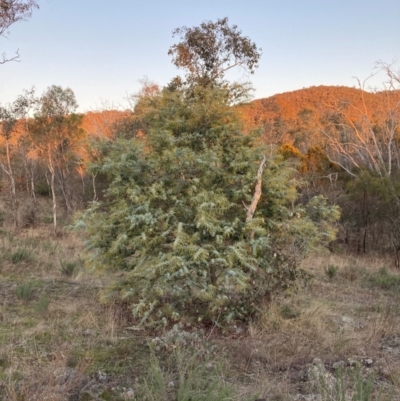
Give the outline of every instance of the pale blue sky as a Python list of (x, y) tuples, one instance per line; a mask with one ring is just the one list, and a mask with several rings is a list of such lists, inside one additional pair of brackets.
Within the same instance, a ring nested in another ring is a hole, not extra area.
[(145, 1), (127, 0), (40, 0), (40, 10), (36, 11), (30, 21), (12, 25), (8, 38), (0, 38), (0, 52), (6, 51), (10, 55), (19, 48), (22, 62), (0, 65), (0, 103), (12, 101), (25, 88), (35, 86), (39, 94), (52, 84), (68, 86), (75, 92), (81, 111), (99, 108), (104, 102), (124, 107), (126, 95), (139, 90), (138, 80), (145, 76), (163, 86), (178, 73), (166, 52), (174, 42), (170, 32), (176, 27), (197, 25), (205, 20), (214, 20), (228, 15), (231, 24), (235, 24), (263, 50), (260, 67), (251, 78), (258, 98), (315, 85), (355, 85), (354, 76), (364, 78), (369, 75), (376, 61), (381, 60), (388, 62), (400, 57), (400, 0), (205, 0), (149, 0)]

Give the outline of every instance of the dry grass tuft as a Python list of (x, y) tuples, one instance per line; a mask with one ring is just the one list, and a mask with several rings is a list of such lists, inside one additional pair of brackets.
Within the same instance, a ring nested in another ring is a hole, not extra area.
[(78, 395), (81, 390), (90, 380), (84, 375), (88, 364), (82, 363), (73, 368), (67, 366), (68, 356), (68, 347), (61, 345), (48, 361), (39, 365), (18, 365), (8, 370), (7, 375), (8, 377), (3, 385), (5, 394), (4, 401), (36, 400), (41, 401), (47, 400), (52, 401), (64, 401)]

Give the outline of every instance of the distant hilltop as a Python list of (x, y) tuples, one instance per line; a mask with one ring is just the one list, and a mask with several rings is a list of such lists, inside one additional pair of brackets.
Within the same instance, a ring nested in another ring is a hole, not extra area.
[[(336, 115), (346, 116), (347, 121), (356, 122), (368, 115), (368, 120), (379, 122), (387, 119), (388, 111), (396, 109), (400, 114), (400, 91), (378, 92), (374, 93), (355, 88), (343, 86), (315, 86), (294, 91), (278, 94), (267, 98), (257, 99), (249, 103), (239, 106), (239, 112), (243, 121), (245, 132), (255, 129), (262, 129), (267, 142), (299, 142), (299, 136), (308, 136), (305, 146), (311, 146), (316, 143), (321, 143), (322, 138), (316, 138), (324, 128), (326, 120)], [(313, 144), (309, 143), (312, 135), (315, 140)]]
[[(314, 112), (321, 113), (336, 107), (344, 107), (351, 106), (355, 108), (360, 108), (364, 107), (364, 102), (368, 109), (380, 106), (384, 92), (379, 92), (375, 93), (364, 91), (354, 87), (338, 86), (326, 86), (320, 85), (284, 93), (276, 94), (267, 98), (257, 99), (248, 104), (243, 106), (245, 112), (253, 116), (260, 114), (270, 117), (280, 117), (294, 120), (298, 118), (299, 114), (306, 109)], [(400, 93), (397, 92), (397, 102), (400, 100)], [(385, 94), (390, 93), (392, 97), (396, 92), (391, 91)]]

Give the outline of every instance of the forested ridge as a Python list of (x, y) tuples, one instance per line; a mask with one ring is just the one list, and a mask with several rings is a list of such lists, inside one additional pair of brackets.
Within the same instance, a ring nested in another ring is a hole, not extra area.
[(262, 127), (265, 140), (274, 143), (292, 143), (306, 151), (310, 144), (318, 144), (324, 147), (329, 146), (328, 138), (323, 135), (329, 123), (329, 119), (341, 112), (346, 113), (346, 118), (355, 123), (360, 122), (365, 115), (376, 125), (383, 124), (388, 117), (390, 109), (397, 110), (400, 99), (400, 91), (387, 91), (373, 92), (354, 87), (334, 86), (316, 86), (285, 93), (277, 94), (268, 98), (258, 99), (240, 107), (246, 131)]

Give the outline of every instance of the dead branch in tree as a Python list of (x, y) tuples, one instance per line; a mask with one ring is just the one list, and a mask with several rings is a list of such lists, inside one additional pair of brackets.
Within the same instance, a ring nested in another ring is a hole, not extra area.
[(0, 64), (5, 64), (7, 62), (14, 61), (18, 62), (20, 61), (19, 58), (20, 57), (19, 53), (19, 49), (15, 52), (15, 56), (10, 58), (7, 58), (6, 53), (3, 53), (2, 56), (2, 61), (1, 59)]
[(267, 160), (265, 155), (264, 155), (262, 160), (258, 169), (257, 178), (257, 183), (255, 189), (255, 190), (251, 204), (247, 209), (246, 218), (246, 222), (247, 222), (251, 221), (255, 212), (262, 193), (262, 176), (264, 168), (266, 161)]

